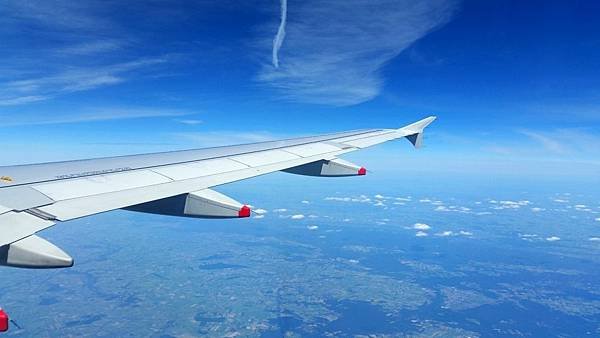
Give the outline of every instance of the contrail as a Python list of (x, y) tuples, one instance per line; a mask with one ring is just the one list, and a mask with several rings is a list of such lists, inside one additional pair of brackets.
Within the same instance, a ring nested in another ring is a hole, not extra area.
[(279, 68), (279, 62), (278, 53), (282, 45), (283, 41), (285, 37), (285, 30), (287, 15), (287, 0), (281, 0), (281, 21), (276, 35), (273, 41), (272, 62), (275, 68)]

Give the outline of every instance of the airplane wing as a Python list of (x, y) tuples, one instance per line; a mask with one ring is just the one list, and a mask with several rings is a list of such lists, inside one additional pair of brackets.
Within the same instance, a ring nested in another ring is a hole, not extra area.
[(277, 171), (314, 176), (344, 176), (365, 175), (366, 169), (338, 158), (339, 155), (395, 139), (406, 138), (416, 147), (421, 147), (424, 128), (435, 120), (433, 116), (398, 129), (371, 129), (276, 141), (224, 147), (74, 161), (0, 167), (0, 265), (30, 268), (52, 268), (73, 266), (73, 259), (57, 247), (35, 234), (57, 223), (116, 209), (125, 209), (143, 212), (191, 217), (216, 218), (247, 217), (251, 214), (248, 207), (209, 188)]

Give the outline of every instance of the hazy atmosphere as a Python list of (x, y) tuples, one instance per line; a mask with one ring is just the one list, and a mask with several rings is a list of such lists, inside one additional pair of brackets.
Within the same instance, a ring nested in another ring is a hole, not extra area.
[(383, 144), (342, 157), (368, 169), (367, 177), (317, 178), (277, 173), (215, 188), (254, 207), (253, 217), (246, 220), (202, 220), (116, 211), (60, 224), (40, 234), (76, 258), (71, 269), (38, 271), (0, 267), (0, 307), (10, 312), (15, 323), (6, 336), (150, 336), (163, 337), (218, 336), (307, 337), (372, 335), (383, 337), (597, 336), (600, 332), (600, 195), (600, 1), (427, 0), (135, 1), (3, 1), (0, 5), (0, 132), (3, 144), (1, 166), (230, 145), (368, 128), (398, 128), (434, 114), (438, 118), (426, 131), (423, 149), (415, 149), (405, 140)]

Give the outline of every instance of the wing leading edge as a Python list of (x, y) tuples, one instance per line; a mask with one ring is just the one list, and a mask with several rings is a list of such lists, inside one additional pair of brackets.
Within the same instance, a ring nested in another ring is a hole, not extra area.
[[(165, 208), (166, 203), (184, 203), (181, 207), (174, 205), (166, 206), (168, 210), (182, 209), (181, 216), (204, 217), (228, 215), (242, 204), (222, 196), (205, 193), (212, 187), (278, 171), (284, 171), (298, 174), (328, 177), (362, 175), (366, 174), (366, 169), (336, 158), (340, 155), (395, 139), (406, 138), (417, 148), (422, 145), (423, 131), (436, 118), (432, 116), (398, 129), (373, 129), (235, 146), (76, 161), (0, 167), (0, 212), (0, 249), (0, 265), (9, 265), (2, 253), (9, 252), (11, 244), (22, 246), (19, 242), (56, 223), (107, 211), (123, 208), (145, 212), (161, 213), (161, 210), (150, 210), (155, 204)], [(191, 212), (185, 201), (197, 200), (197, 196), (219, 196), (219, 200), (207, 198), (203, 203), (210, 206), (195, 207), (195, 211)], [(245, 216), (247, 210), (242, 206), (239, 212)]]

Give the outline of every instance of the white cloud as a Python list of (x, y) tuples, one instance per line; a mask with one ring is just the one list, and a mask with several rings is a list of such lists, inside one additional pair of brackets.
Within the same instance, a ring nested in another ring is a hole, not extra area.
[(425, 232), (423, 231), (419, 231), (414, 235), (417, 237), (425, 237), (429, 235)]
[(256, 215), (252, 218), (258, 219), (261, 219), (265, 217), (265, 215), (259, 214), (260, 215)]
[(325, 197), (325, 200), (330, 201), (348, 202), (365, 203), (370, 203), (373, 201), (365, 195), (361, 195), (357, 197)]
[(288, 210), (284, 208), (280, 208), (278, 209), (274, 209), (273, 212), (276, 213), (280, 213), (287, 212)]
[(202, 124), (203, 122), (202, 120), (194, 119), (178, 119), (174, 121), (181, 123), (182, 124), (191, 125), (195, 125)]
[(462, 231), (462, 229), (459, 233), (460, 235), (467, 236), (472, 236), (473, 234), (472, 232), (466, 231)]
[[(600, 152), (598, 151), (600, 143), (600, 136), (597, 132), (591, 131), (586, 128), (560, 128), (555, 130), (535, 131), (525, 131), (521, 133), (530, 138), (541, 146), (546, 152), (562, 156), (566, 155), (577, 154), (597, 157)], [(562, 194), (567, 196), (570, 194)]]
[(534, 132), (530, 131), (522, 131), (522, 133), (540, 144), (548, 151), (555, 153), (562, 154), (566, 152), (565, 146), (559, 141), (554, 138), (548, 136), (541, 133)]
[(297, 220), (306, 218), (305, 217), (305, 216), (301, 214), (294, 214), (296, 215), (292, 215), (291, 218), (292, 219)]
[(519, 234), (519, 237), (523, 240), (527, 241), (532, 242), (535, 240), (540, 240), (539, 236), (535, 234)]
[(540, 212), (545, 210), (545, 209), (537, 207), (531, 208), (531, 211), (534, 212)]
[(430, 228), (432, 227), (427, 224), (421, 223), (417, 223), (413, 225), (413, 228), (419, 230), (427, 230), (432, 229)]
[(88, 55), (109, 52), (114, 51), (120, 49), (123, 45), (123, 41), (113, 40), (100, 40), (96, 41), (90, 41), (81, 43), (60, 49), (58, 53), (64, 54), (83, 55)]
[(28, 95), (24, 96), (21, 96), (9, 98), (0, 98), (0, 106), (10, 106), (26, 104), (41, 101), (47, 100), (49, 98), (48, 96), (40, 95)]
[(317, 230), (319, 227), (315, 225), (310, 225), (306, 227), (310, 230)]
[(65, 124), (102, 121), (148, 118), (180, 116), (189, 114), (188, 112), (173, 110), (148, 108), (112, 107), (104, 108), (91, 108), (74, 113), (59, 113), (43, 115), (37, 114), (29, 114), (25, 113), (17, 115), (5, 113), (0, 113), (0, 127), (60, 124)]
[(560, 239), (560, 237), (554, 236), (550, 236), (552, 237), (547, 237), (546, 240), (549, 241), (559, 241)]
[(451, 231), (444, 231), (442, 232), (434, 234), (437, 236), (443, 237), (452, 236), (455, 234)]
[(438, 205), (434, 210), (434, 211), (441, 212), (451, 212), (468, 213), (472, 213), (470, 208), (466, 207), (452, 206), (448, 206)]
[(381, 73), (381, 68), (417, 40), (449, 20), (455, 8), (455, 1), (447, 0), (414, 1), (406, 0), (389, 0), (376, 3), (370, 0), (338, 1), (307, 0), (295, 3), (286, 10), (287, 25), (282, 28), (283, 14), (279, 18), (279, 27), (286, 32), (285, 45), (280, 49), (276, 48), (283, 39), (276, 38), (274, 43), (271, 38), (272, 34), (263, 37), (264, 47), (268, 45), (272, 63), (264, 64), (258, 76), (259, 81), (269, 84), (281, 93), (283, 97), (291, 100), (340, 106), (353, 105), (373, 99), (382, 90), (384, 79)]
[(555, 199), (552, 201), (559, 203), (567, 203), (570, 201), (563, 199)]
[(595, 218), (595, 222), (596, 221), (600, 222), (600, 216), (599, 218)]
[(279, 68), (279, 61), (278, 54), (281, 47), (283, 43), (285, 36), (285, 30), (287, 18), (287, 0), (281, 0), (281, 7), (280, 24), (276, 35), (273, 41), (272, 56), (272, 63), (275, 68)]
[(335, 201), (350, 202), (351, 200), (351, 198), (349, 197), (326, 197), (325, 200), (330, 201)]
[(132, 61), (97, 67), (93, 67), (70, 69), (55, 74), (44, 76), (27, 78), (0, 83), (0, 105), (15, 105), (24, 104), (51, 98), (61, 94), (85, 91), (101, 87), (117, 84), (126, 81), (133, 73), (168, 62), (167, 58), (143, 58)]
[(310, 201), (306, 200), (301, 201), (302, 204), (310, 204)]
[(589, 241), (600, 241), (600, 237), (591, 237), (590, 236)]
[(527, 206), (531, 204), (531, 202), (527, 200), (523, 200), (515, 201), (508, 200), (496, 201), (493, 200), (489, 202), (495, 205), (495, 206), (491, 208), (496, 210), (509, 209), (518, 209), (524, 206)]
[(268, 211), (264, 209), (259, 208), (259, 209), (254, 210), (254, 214), (255, 213), (260, 215), (268, 213)]
[(374, 198), (379, 199), (385, 199), (385, 197), (383, 195), (377, 194), (374, 196)]

